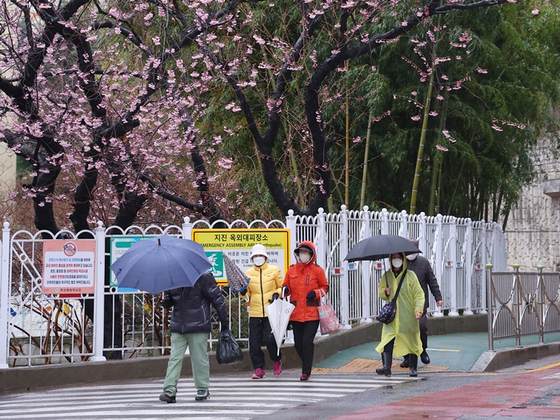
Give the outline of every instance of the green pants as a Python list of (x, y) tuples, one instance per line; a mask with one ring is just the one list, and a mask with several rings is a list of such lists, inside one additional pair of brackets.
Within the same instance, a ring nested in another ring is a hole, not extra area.
[(164, 384), (164, 391), (170, 391), (174, 396), (177, 391), (177, 384), (180, 377), (183, 361), (187, 347), (189, 347), (192, 370), (195, 387), (199, 390), (205, 390), (209, 389), (210, 366), (207, 351), (207, 347), (208, 333), (195, 333), (189, 334), (171, 333), (171, 353), (169, 359)]

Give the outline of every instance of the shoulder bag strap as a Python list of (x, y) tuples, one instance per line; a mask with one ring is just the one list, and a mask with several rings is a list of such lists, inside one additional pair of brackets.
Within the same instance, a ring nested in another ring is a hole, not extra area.
[(396, 301), (397, 298), (401, 288), (403, 282), (407, 272), (407, 270), (406, 268), (402, 274), (402, 276), (398, 286), (397, 290), (393, 299), (394, 300)]

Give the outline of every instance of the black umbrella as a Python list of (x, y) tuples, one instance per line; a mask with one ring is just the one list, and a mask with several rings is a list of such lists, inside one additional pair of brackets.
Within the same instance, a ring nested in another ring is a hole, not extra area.
[(405, 255), (417, 253), (421, 253), (422, 252), (407, 239), (403, 237), (395, 235), (378, 235), (363, 240), (357, 243), (349, 252), (345, 259), (349, 261), (376, 260), (389, 257), (392, 253), (404, 253)]

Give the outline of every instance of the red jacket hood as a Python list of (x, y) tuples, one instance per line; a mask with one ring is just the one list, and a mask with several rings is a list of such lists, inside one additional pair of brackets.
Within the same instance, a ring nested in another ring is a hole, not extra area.
[[(313, 242), (309, 241), (303, 241), (297, 245), (296, 250), (302, 246), (304, 246), (309, 247), (312, 251), (313, 254), (311, 260), (307, 263), (305, 264), (312, 264), (315, 262), (317, 253), (316, 248)], [(297, 255), (294, 249), (294, 255), (296, 256), (296, 260), (298, 264), (301, 264), (297, 258)]]

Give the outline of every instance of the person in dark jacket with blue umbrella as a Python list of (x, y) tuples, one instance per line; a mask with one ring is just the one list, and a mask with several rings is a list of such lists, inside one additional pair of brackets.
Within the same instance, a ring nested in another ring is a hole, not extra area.
[(180, 376), (183, 361), (187, 346), (189, 347), (194, 384), (197, 389), (195, 401), (203, 401), (209, 398), (209, 385), (210, 367), (207, 349), (208, 336), (212, 328), (211, 306), (216, 310), (221, 326), (222, 331), (229, 329), (229, 319), (224, 297), (212, 274), (204, 273), (198, 279), (193, 287), (184, 287), (166, 291), (161, 305), (168, 309), (173, 307), (170, 326), (171, 336), (171, 350), (164, 382), (164, 391), (159, 398), (162, 402), (176, 403), (177, 384)]

